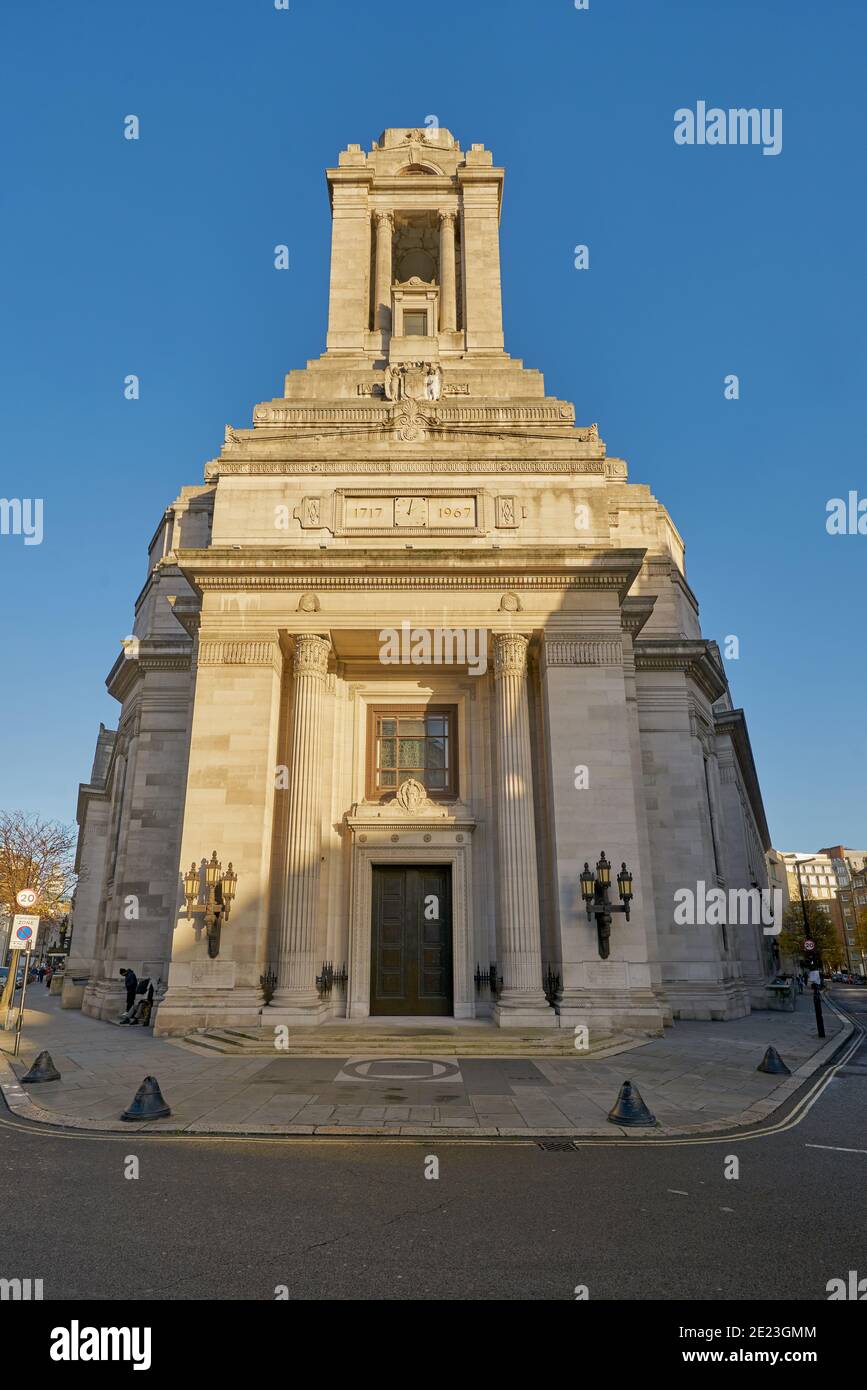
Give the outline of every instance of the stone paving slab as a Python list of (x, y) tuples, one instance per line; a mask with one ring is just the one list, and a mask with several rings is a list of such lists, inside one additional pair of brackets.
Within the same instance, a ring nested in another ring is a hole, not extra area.
[[(627, 1055), (558, 1057), (461, 1057), (444, 1052), (441, 1034), (430, 1057), (402, 1057), (397, 1040), (393, 1059), (376, 1053), (368, 1078), (360, 1056), (203, 1056), (140, 1029), (125, 1029), (59, 1008), (59, 1000), (49, 996), (27, 1011), (20, 1059), (0, 1053), (1, 1092), (14, 1113), (34, 1121), (90, 1131), (190, 1135), (396, 1135), (405, 1136), (626, 1138), (710, 1134), (766, 1120), (838, 1048), (855, 1027), (831, 1006), (826, 1009), (827, 1041), (817, 1039), (811, 1000), (800, 999), (796, 1013), (761, 1012), (730, 1023), (688, 1021), (676, 1024), (662, 1039), (631, 1041)], [(659, 1122), (654, 1129), (629, 1130), (606, 1121), (623, 1081), (630, 1078)], [(147, 1074), (156, 1075), (173, 1114), (170, 1118), (141, 1124), (119, 1120)], [(58, 1082), (22, 1087), (18, 1081), (42, 1048), (49, 1050), (62, 1076)], [(792, 1070), (792, 1077), (769, 1076), (755, 1071), (768, 1044), (774, 1045)], [(0, 1032), (0, 1047), (12, 1045), (12, 1035)]]

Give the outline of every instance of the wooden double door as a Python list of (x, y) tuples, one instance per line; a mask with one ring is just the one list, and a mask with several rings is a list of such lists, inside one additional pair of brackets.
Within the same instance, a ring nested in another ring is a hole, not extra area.
[(452, 1015), (453, 1008), (451, 867), (421, 866), (373, 867), (371, 1015)]

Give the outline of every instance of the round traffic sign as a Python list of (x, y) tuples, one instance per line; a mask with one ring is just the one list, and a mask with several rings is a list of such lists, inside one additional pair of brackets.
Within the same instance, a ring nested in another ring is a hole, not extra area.
[(807, 939), (804, 942), (804, 949), (807, 951), (813, 951), (815, 948), (815, 944), (813, 940)]
[(33, 928), (28, 925), (20, 925), (15, 932), (16, 939), (20, 941), (23, 945), (28, 943), (33, 935)]
[(31, 907), (36, 903), (37, 897), (37, 893), (32, 889), (28, 888), (20, 891), (16, 896), (16, 901), (19, 906), (24, 907)]

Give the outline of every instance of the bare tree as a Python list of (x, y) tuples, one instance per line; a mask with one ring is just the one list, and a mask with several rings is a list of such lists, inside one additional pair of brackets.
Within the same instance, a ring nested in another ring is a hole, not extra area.
[[(11, 920), (15, 913), (25, 911), (16, 902), (17, 894), (25, 889), (33, 889), (37, 895), (36, 902), (26, 910), (55, 925), (67, 911), (75, 883), (74, 854), (77, 835), (75, 828), (55, 821), (44, 821), (38, 816), (19, 811), (0, 811), (0, 912), (7, 912)], [(14, 988), (11, 970), (2, 1002), (6, 1003)]]

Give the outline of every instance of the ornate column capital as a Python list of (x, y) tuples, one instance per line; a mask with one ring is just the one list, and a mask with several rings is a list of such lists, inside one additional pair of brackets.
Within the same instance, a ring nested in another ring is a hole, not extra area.
[(495, 680), (507, 675), (525, 675), (527, 668), (527, 656), (529, 641), (527, 636), (517, 633), (497, 633), (493, 635), (494, 645), (494, 670)]
[(441, 226), (454, 225), (457, 219), (457, 211), (449, 209), (439, 209), (438, 212)]
[(327, 674), (328, 657), (331, 649), (330, 640), (314, 634), (300, 633), (294, 635), (293, 672), (295, 676), (312, 676), (324, 679)]
[(394, 224), (394, 215), (392, 211), (388, 210), (378, 210), (373, 213), (374, 223), (378, 231), (382, 226), (387, 226), (393, 230)]

